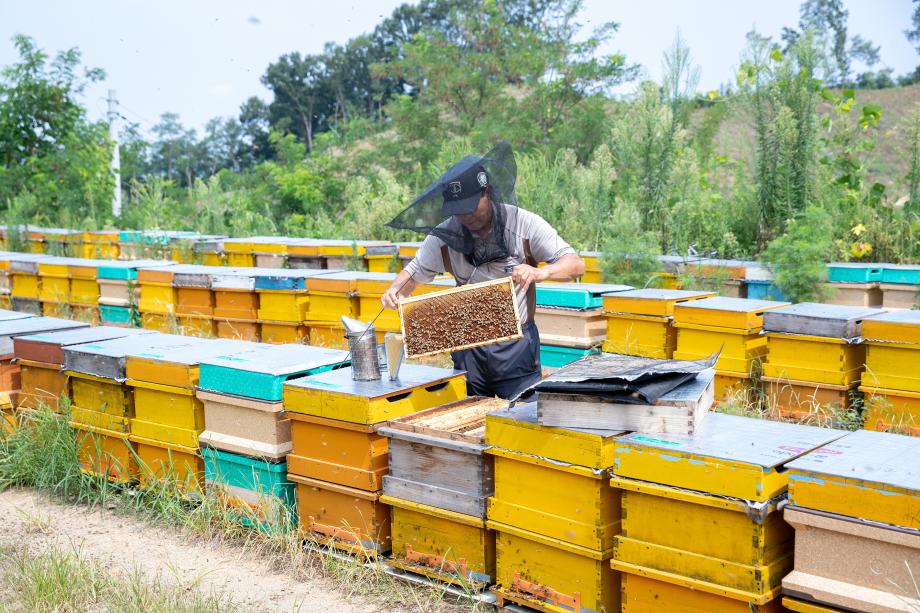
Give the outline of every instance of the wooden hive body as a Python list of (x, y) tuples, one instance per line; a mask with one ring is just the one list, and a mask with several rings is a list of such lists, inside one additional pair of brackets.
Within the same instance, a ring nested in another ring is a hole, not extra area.
[(406, 344), (406, 357), (411, 358), (465, 349), (498, 342), (522, 338), (521, 325), (514, 286), (510, 278), (506, 278), (482, 283), (472, 284), (402, 300), (399, 306), (403, 334)]
[(488, 499), (494, 489), (492, 457), (484, 453), (485, 417), (487, 413), (508, 406), (505, 400), (473, 397), (430, 409), (391, 422), (377, 431), (389, 439), (389, 473), (383, 477), (383, 490), (386, 495), (462, 514), (484, 518)]

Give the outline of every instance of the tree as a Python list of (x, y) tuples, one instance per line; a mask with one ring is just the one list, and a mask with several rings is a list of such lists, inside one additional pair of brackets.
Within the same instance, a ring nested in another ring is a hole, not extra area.
[(5, 205), (19, 197), (22, 202), (33, 201), (40, 205), (30, 212), (58, 225), (69, 223), (75, 227), (101, 225), (110, 214), (113, 180), (109, 167), (112, 152), (105, 124), (89, 122), (79, 97), (88, 84), (101, 80), (105, 75), (100, 69), (83, 67), (79, 50), (73, 48), (60, 52), (52, 59), (29, 37), (18, 35), (12, 39), (19, 55), (18, 61), (0, 70), (0, 189)]
[(276, 129), (293, 133), (305, 141), (309, 150), (313, 149), (313, 135), (317, 128), (323, 126), (330, 109), (330, 93), (323, 57), (316, 55), (303, 56), (295, 52), (281, 56), (278, 61), (270, 65), (262, 79), (262, 83), (274, 93), (274, 99), (269, 106), (271, 122)]
[(920, 53), (920, 0), (913, 0), (913, 10), (911, 18), (911, 28), (904, 31), (904, 33), (909, 42), (913, 44), (918, 53)]
[(830, 85), (842, 86), (851, 84), (852, 62), (858, 61), (871, 68), (878, 63), (880, 47), (859, 35), (848, 37), (848, 21), (849, 13), (843, 4), (843, 0), (805, 0), (800, 6), (799, 29), (783, 28), (782, 37), (786, 45), (783, 51), (787, 54), (799, 39), (807, 30), (811, 30), (825, 49), (827, 72), (824, 76)]
[(248, 99), (241, 105), (238, 119), (243, 133), (243, 139), (246, 145), (244, 153), (244, 167), (252, 166), (271, 157), (271, 148), (269, 142), (270, 120), (268, 105), (260, 99), (254, 96)]

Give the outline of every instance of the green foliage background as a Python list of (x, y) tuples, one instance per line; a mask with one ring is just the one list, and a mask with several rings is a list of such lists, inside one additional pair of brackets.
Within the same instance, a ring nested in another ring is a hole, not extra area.
[[(578, 248), (603, 252), (605, 276), (610, 280), (645, 286), (656, 266), (654, 255), (700, 253), (735, 258), (763, 258), (775, 271), (778, 285), (793, 299), (813, 298), (826, 260), (920, 261), (920, 108), (896, 128), (908, 145), (897, 150), (907, 174), (883, 176), (873, 155), (888, 136), (877, 127), (886, 110), (860, 101), (861, 87), (896, 85), (889, 73), (854, 72), (856, 64), (873, 67), (879, 48), (847, 31), (841, 0), (806, 0), (798, 28), (787, 28), (778, 42), (752, 32), (734, 84), (700, 95), (690, 51), (678, 36), (663, 58), (663, 83), (635, 82), (638, 70), (624, 53), (599, 53), (616, 37), (617, 23), (604, 24), (587, 33), (579, 24), (580, 0), (427, 0), (398, 8), (372, 32), (310, 57), (287, 53), (267, 68), (262, 82), (272, 91), (272, 100), (247, 99), (238, 118), (214, 118), (200, 138), (172, 113), (164, 114), (147, 142), (137, 126), (127, 125), (121, 147), (125, 205), (121, 217), (111, 216), (110, 144), (105, 124), (90, 121), (80, 101), (83, 88), (104, 76), (101, 70), (84, 67), (77, 49), (49, 57), (27, 36), (14, 39), (21, 59), (0, 72), (0, 198), (7, 223), (83, 228), (183, 229), (230, 236), (274, 234), (356, 239), (419, 240), (383, 226), (433, 178), (464, 154), (484, 151), (502, 137), (514, 145), (519, 171), (517, 191), (521, 205), (542, 215)], [(727, 121), (743, 125), (752, 135), (732, 150), (717, 139)], [(633, 94), (614, 99), (612, 88), (634, 82)], [(920, 41), (920, 21), (907, 38)]]

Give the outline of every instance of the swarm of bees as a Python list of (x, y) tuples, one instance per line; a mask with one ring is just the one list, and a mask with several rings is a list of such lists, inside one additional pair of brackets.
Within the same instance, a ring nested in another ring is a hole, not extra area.
[(472, 285), (453, 292), (427, 295), (402, 303), (402, 313), (407, 357), (418, 356), (484, 344), (500, 339), (520, 338), (520, 329), (513, 294), (513, 287), (510, 283), (504, 284)]

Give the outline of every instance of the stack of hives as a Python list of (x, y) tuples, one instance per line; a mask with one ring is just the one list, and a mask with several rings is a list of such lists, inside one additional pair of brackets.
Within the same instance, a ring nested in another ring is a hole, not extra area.
[(579, 254), (585, 262), (585, 274), (579, 280), (583, 283), (588, 283), (599, 284), (603, 282), (603, 278), (601, 266), (601, 253), (592, 251), (584, 251)]
[(906, 310), (882, 314), (864, 320), (862, 324), (862, 335), (866, 341), (865, 370), (862, 374), (860, 390), (865, 393), (864, 427), (868, 430), (887, 431), (920, 436), (920, 311)]
[(222, 247), (224, 255), (224, 263), (229, 266), (234, 267), (255, 267), (254, 245), (257, 243), (274, 240), (274, 237), (257, 237), (239, 238), (228, 238), (223, 240)]
[(787, 419), (831, 421), (853, 405), (865, 363), (865, 346), (860, 338), (862, 320), (883, 313), (880, 309), (804, 303), (791, 306), (769, 310), (764, 313), (764, 329), (767, 334), (767, 354), (763, 369), (767, 403)]
[(139, 297), (139, 289), (137, 284), (138, 270), (146, 268), (159, 268), (170, 266), (172, 262), (160, 260), (135, 260), (130, 262), (124, 261), (99, 263), (97, 277), (99, 297), (98, 298), (101, 322), (105, 325), (123, 327), (134, 327), (140, 324), (140, 316), (138, 311)]
[(70, 277), (68, 267), (71, 262), (76, 262), (78, 258), (48, 257), (38, 262), (38, 298), (41, 304), (41, 314), (52, 317), (69, 317), (71, 313), (68, 303), (70, 299)]
[(682, 274), (690, 278), (686, 281), (692, 288), (701, 286), (718, 288), (718, 295), (736, 298), (747, 296), (747, 284), (748, 268), (759, 269), (759, 264), (750, 261), (707, 258), (694, 258), (686, 261), (683, 267)]
[(366, 268), (368, 272), (388, 272), (393, 273), (398, 272), (401, 268), (399, 257), (399, 249), (398, 245), (392, 244), (385, 244), (381, 245), (366, 246), (364, 258), (366, 263)]
[(920, 566), (920, 469), (916, 461), (920, 454), (920, 440), (893, 434), (857, 431), (789, 463), (789, 503), (784, 512), (785, 520), (795, 528), (795, 570), (783, 579), (784, 605), (793, 611), (920, 611), (917, 571)]
[(261, 337), (263, 342), (274, 343), (292, 343), (303, 342), (309, 338), (309, 329), (306, 325), (309, 300), (307, 289), (307, 279), (314, 276), (325, 274), (326, 270), (311, 270), (300, 269), (275, 271), (270, 275), (263, 275), (256, 278), (255, 288), (259, 298), (259, 307), (258, 316), (261, 321)]
[(367, 248), (387, 245), (387, 241), (356, 240), (321, 240), (319, 244), (319, 255), (323, 257), (325, 261), (324, 268), (337, 269), (367, 270), (367, 262), (365, 258)]
[(284, 406), (292, 422), (292, 451), (288, 458), (288, 478), (296, 483), (299, 523), (307, 538), (317, 544), (369, 556), (390, 550), (390, 508), (380, 501), (383, 475), (387, 469), (387, 439), (376, 432), (380, 423), (465, 397), (465, 378), (462, 372), (407, 364), (400, 369), (398, 378), (392, 382), (387, 376), (375, 381), (353, 381), (351, 367), (326, 372), (294, 380), (284, 384)]
[(82, 242), (82, 252), (81, 256), (86, 259), (105, 259), (114, 260), (119, 258), (119, 231), (113, 230), (99, 230), (97, 231), (89, 231), (83, 233)]
[(693, 436), (632, 434), (614, 439), (615, 455), (611, 484), (622, 497), (622, 530), (615, 540), (612, 565), (622, 576), (622, 611), (720, 611), (744, 613), (778, 611), (782, 577), (792, 568), (793, 534), (778, 510), (787, 490), (785, 463), (842, 435), (839, 431), (753, 419), (715, 413), (710, 415)]
[(142, 334), (149, 334), (149, 331), (101, 326), (59, 330), (16, 337), (13, 342), (15, 357), (20, 369), (21, 387), (17, 404), (19, 409), (38, 409), (44, 406), (58, 412), (60, 397), (65, 396), (71, 398), (69, 377), (64, 370), (65, 348), (70, 346), (103, 341)]
[(751, 399), (753, 384), (752, 376), (759, 374), (761, 360), (766, 352), (766, 338), (762, 332), (764, 311), (790, 305), (789, 303), (724, 297), (716, 297), (678, 303), (674, 308), (674, 326), (677, 330), (676, 350), (672, 356), (676, 359), (692, 360), (703, 359), (721, 350), (717, 365), (715, 400), (723, 400), (729, 397), (746, 401)]
[(21, 388), (21, 367), (15, 355), (14, 339), (21, 336), (59, 330), (67, 330), (87, 327), (87, 324), (57, 318), (33, 316), (14, 312), (4, 312), (0, 318), (0, 392), (9, 393), (14, 407), (17, 403), (17, 397)]
[(72, 397), (71, 424), (77, 433), (78, 457), (83, 471), (94, 476), (124, 483), (133, 481), (138, 475), (137, 452), (130, 439), (131, 420), (134, 416), (133, 390), (126, 385), (125, 362), (130, 353), (148, 350), (182, 341), (182, 337), (152, 333), (64, 347), (64, 368), (70, 380)]
[(912, 309), (920, 308), (920, 265), (899, 265), (883, 264), (880, 282), (880, 288), (882, 292), (883, 307), (895, 309), (897, 308)]
[(620, 492), (608, 486), (604, 473), (613, 465), (613, 442), (621, 432), (540, 426), (537, 422), (537, 405), (531, 403), (492, 413), (486, 417), (486, 443), (494, 461), (494, 494), (489, 501), (487, 526), (496, 533), (496, 585), (493, 589), (501, 605), (514, 603), (545, 611), (618, 611), (620, 607), (620, 578), (609, 564), (613, 551), (614, 536), (620, 531)]
[(214, 331), (217, 337), (257, 342), (261, 339), (258, 320), (259, 296), (255, 290), (257, 278), (268, 271), (257, 268), (240, 268), (227, 267), (214, 269), (209, 275), (210, 286), (213, 293), (213, 303)]
[(10, 266), (9, 256), (14, 254), (7, 252), (0, 252), (0, 309), (11, 309), (12, 305), (10, 293), (11, 289)]
[(140, 314), (142, 328), (163, 332), (171, 332), (178, 331), (178, 322), (176, 318), (176, 291), (173, 285), (173, 279), (175, 272), (181, 266), (168, 266), (164, 267), (139, 269), (137, 273), (137, 280), (139, 291), (138, 310)]
[(140, 478), (142, 483), (152, 479), (165, 480), (185, 491), (199, 491), (203, 485), (204, 467), (198, 451), (199, 437), (205, 426), (204, 406), (194, 393), (199, 380), (199, 364), (203, 360), (216, 355), (230, 355), (253, 348), (255, 344), (224, 339), (200, 339), (188, 337), (174, 337), (172, 342), (129, 352), (125, 361), (126, 384), (130, 387), (133, 398), (134, 413), (130, 420), (130, 440), (134, 444), (141, 466)]
[(606, 322), (602, 306), (602, 294), (632, 290), (631, 286), (587, 283), (568, 284), (559, 283), (537, 284), (535, 321), (540, 335), (540, 361), (543, 368), (559, 368), (590, 353), (602, 344), (606, 337)]
[(213, 338), (216, 334), (216, 323), (214, 315), (215, 295), (211, 287), (211, 275), (220, 273), (222, 269), (218, 268), (198, 265), (180, 265), (173, 268), (173, 275), (172, 282), (176, 292), (176, 313), (179, 326), (182, 334), (207, 338)]
[(287, 526), (294, 509), (294, 484), (287, 479), (287, 457), (292, 447), (291, 422), (282, 405), (282, 382), (341, 366), (347, 358), (347, 352), (301, 345), (263, 346), (229, 356), (216, 356), (202, 361), (197, 398), (204, 403), (205, 431), (200, 435), (207, 487), (214, 487), (232, 508), (239, 509), (239, 520), (246, 524), (263, 527), (269, 524)]
[(830, 290), (826, 302), (830, 304), (861, 307), (882, 307), (883, 297), (879, 284), (882, 277), (882, 265), (869, 263), (829, 263), (828, 268), (828, 281), (823, 285)]
[(286, 267), (288, 254), (288, 248), (289, 244), (297, 240), (281, 237), (252, 242), (252, 250), (254, 261), (254, 266), (265, 269), (277, 269)]
[(391, 421), (377, 432), (388, 438), (389, 455), (388, 472), (383, 478), (383, 502), (391, 506), (392, 565), (444, 582), (480, 589), (493, 583), (495, 576), (495, 534), (486, 527), (487, 500), (494, 492), (492, 456), (485, 453), (485, 418), (488, 413), (507, 407), (507, 400), (471, 397)]
[(402, 270), (417, 254), (422, 244), (421, 242), (402, 242), (396, 243), (398, 250), (398, 256), (400, 263), (399, 270)]
[[(360, 272), (343, 271), (308, 277), (306, 281), (309, 297), (307, 320), (311, 345), (335, 348), (347, 348), (344, 328), (340, 320), (343, 315), (352, 318), (359, 318), (359, 300), (357, 294), (357, 285)], [(382, 273), (374, 273), (375, 276)]]
[(670, 359), (676, 347), (677, 333), (672, 324), (675, 305), (683, 302), (713, 297), (714, 293), (710, 292), (658, 289), (639, 289), (608, 294), (603, 297), (603, 306), (607, 322), (606, 339), (602, 349), (607, 352), (646, 357)]
[[(2, 417), (0, 421), (0, 429), (8, 433), (16, 426), (16, 420), (13, 411), (16, 392), (13, 385), (19, 385), (18, 377), (22, 374), (17, 375), (16, 370), (20, 366), (8, 356), (2, 356), (0, 360), (0, 413)], [(4, 327), (2, 322), (35, 317), (32, 315), (8, 310), (0, 309), (0, 331)]]
[(771, 271), (766, 268), (759, 266), (751, 266), (746, 269), (744, 285), (744, 297), (751, 299), (757, 299), (779, 301), (787, 301), (787, 298), (779, 288), (775, 285)]
[(42, 315), (42, 306), (40, 301), (41, 281), (39, 274), (39, 262), (48, 259), (48, 256), (33, 254), (14, 254), (9, 257), (9, 270), (11, 294), (11, 306), (13, 310), (29, 313), (35, 315)]
[(82, 259), (68, 263), (68, 275), (70, 279), (70, 292), (69, 303), (70, 317), (96, 325), (100, 323), (99, 299), (100, 293), (97, 277), (99, 265), (106, 262), (102, 260), (90, 259)]
[(224, 252), (224, 241), (229, 237), (216, 235), (203, 235), (196, 238), (193, 247), (193, 252), (202, 264), (212, 266), (221, 266), (226, 265), (226, 256)]

